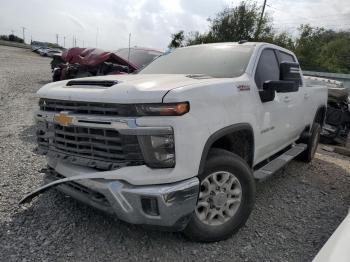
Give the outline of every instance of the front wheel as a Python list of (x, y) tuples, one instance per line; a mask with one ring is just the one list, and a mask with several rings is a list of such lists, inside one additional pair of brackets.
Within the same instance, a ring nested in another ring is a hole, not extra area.
[(251, 169), (242, 158), (228, 151), (220, 149), (212, 149), (209, 155), (203, 174), (199, 175), (200, 183), (200, 191), (197, 205), (187, 226), (184, 231), (185, 236), (195, 241), (208, 242), (223, 240), (229, 237), (241, 227), (244, 225), (250, 214), (254, 205), (255, 199), (255, 183)]

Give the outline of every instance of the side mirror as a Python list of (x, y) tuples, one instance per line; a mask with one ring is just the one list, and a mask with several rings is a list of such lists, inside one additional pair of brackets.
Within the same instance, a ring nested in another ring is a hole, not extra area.
[(281, 63), (280, 64), (280, 80), (283, 81), (291, 81), (295, 82), (298, 87), (301, 83), (300, 65), (298, 63), (294, 62), (283, 62)]
[(263, 83), (263, 90), (259, 90), (259, 94), (262, 102), (264, 103), (265, 102), (273, 101), (275, 97), (275, 85), (274, 87), (273, 83), (271, 85), (271, 82), (272, 82), (276, 82), (275, 81), (267, 81)]
[(297, 92), (299, 88), (299, 86), (293, 81), (274, 81), (270, 80), (263, 83), (263, 90), (259, 90), (259, 94), (262, 102), (266, 102), (273, 101), (275, 97), (275, 92), (283, 93), (290, 92)]

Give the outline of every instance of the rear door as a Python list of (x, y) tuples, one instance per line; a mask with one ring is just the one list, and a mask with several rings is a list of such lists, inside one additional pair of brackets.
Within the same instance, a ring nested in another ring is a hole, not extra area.
[[(287, 129), (289, 136), (293, 140), (301, 134), (305, 127), (304, 115), (309, 112), (307, 105), (307, 100), (308, 96), (305, 92), (302, 81), (302, 78), (299, 84), (299, 88), (297, 92), (277, 93), (278, 97), (284, 102), (287, 107), (289, 119), (289, 125)], [(280, 50), (276, 50), (277, 55), (279, 63), (286, 62), (297, 62), (293, 55)]]

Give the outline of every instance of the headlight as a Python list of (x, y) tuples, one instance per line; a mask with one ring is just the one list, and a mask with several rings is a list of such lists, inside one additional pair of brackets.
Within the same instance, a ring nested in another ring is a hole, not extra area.
[(136, 111), (138, 116), (180, 116), (188, 112), (189, 112), (189, 103), (187, 102), (182, 102), (181, 103), (177, 103), (155, 104), (136, 104)]
[(175, 166), (175, 157), (174, 136), (172, 135), (152, 135), (148, 136), (139, 136), (139, 139), (143, 156), (146, 163), (149, 167), (158, 168), (170, 168)]

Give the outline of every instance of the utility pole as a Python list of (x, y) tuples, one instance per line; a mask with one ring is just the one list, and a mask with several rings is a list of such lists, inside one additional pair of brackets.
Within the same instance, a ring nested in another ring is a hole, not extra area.
[(25, 44), (25, 29), (27, 28), (23, 27), (22, 27), (23, 41)]
[[(131, 33), (129, 33), (129, 37), (128, 48), (128, 63), (130, 59), (130, 53), (131, 39)], [(130, 73), (130, 68), (128, 65), (128, 73)]]
[(58, 46), (58, 39), (59, 35), (57, 33), (56, 35), (56, 43)]
[(98, 38), (99, 28), (97, 27), (96, 36), (96, 40), (95, 45), (96, 49), (98, 45)]
[(63, 47), (65, 47), (65, 38), (67, 37), (63, 36)]
[(261, 25), (264, 13), (267, 0), (264, 0), (264, 2), (260, 18), (258, 24), (257, 30), (255, 36), (255, 41), (256, 41), (258, 36), (259, 36), (261, 28)]

